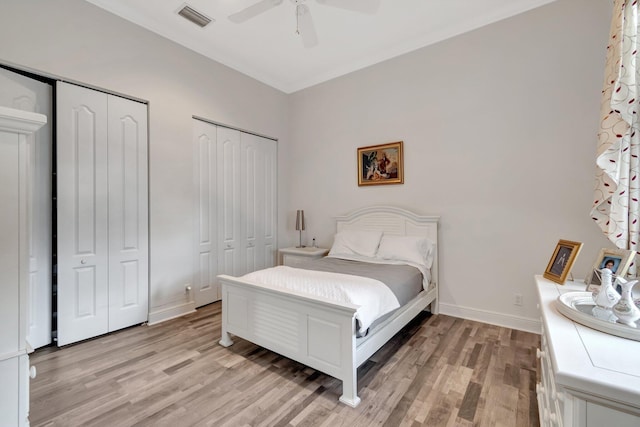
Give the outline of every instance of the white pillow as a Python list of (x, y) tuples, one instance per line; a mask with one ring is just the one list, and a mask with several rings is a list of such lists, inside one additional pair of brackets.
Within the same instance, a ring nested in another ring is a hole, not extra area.
[(379, 246), (376, 258), (398, 261), (406, 261), (430, 268), (433, 262), (433, 256), (434, 244), (429, 238), (418, 236), (405, 236), (387, 235), (385, 234), (382, 238)]
[(359, 255), (373, 258), (376, 254), (380, 242), (382, 237), (382, 232), (376, 231), (352, 230), (346, 230), (338, 232), (335, 236), (334, 242), (329, 253), (330, 256), (345, 255)]

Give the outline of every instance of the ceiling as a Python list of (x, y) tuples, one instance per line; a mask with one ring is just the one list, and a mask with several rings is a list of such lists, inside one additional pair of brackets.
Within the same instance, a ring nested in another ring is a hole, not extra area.
[[(301, 0), (308, 6), (317, 34), (318, 46), (306, 49), (296, 31), (296, 0), (285, 0), (277, 6), (240, 24), (231, 22), (228, 16), (258, 2), (258, 0), (85, 0), (95, 5), (286, 93), (291, 93), (497, 21), (554, 1), (550, 0), (381, 0), (379, 9), (374, 15), (366, 14), (322, 4), (314, 0)], [(203, 28), (199, 27), (176, 14), (186, 4), (215, 21)]]

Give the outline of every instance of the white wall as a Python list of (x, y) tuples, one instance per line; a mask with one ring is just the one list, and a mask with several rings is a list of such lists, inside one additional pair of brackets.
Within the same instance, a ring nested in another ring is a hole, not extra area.
[[(81, 0), (60, 0), (54, 1), (23, 0), (3, 2), (0, 15), (0, 62), (59, 76), (149, 101), (150, 205), (150, 308), (152, 321), (190, 308), (183, 286), (192, 280), (193, 266), (192, 216), (193, 184), (191, 137), (192, 114), (280, 139), (280, 164), (288, 164), (287, 109), (287, 96), (280, 92), (112, 15)], [(286, 191), (280, 191), (282, 203), (286, 203)], [(281, 182), (286, 182), (286, 172), (280, 172)]]
[[(334, 228), (332, 217), (364, 205), (390, 203), (424, 213), (441, 215), (441, 295), (443, 312), (528, 329), (535, 329), (538, 316), (532, 276), (543, 271), (559, 238), (586, 243), (573, 271), (583, 278), (600, 248), (611, 247), (588, 216), (592, 195), (596, 133), (611, 3), (604, 0), (562, 0), (518, 16), (288, 96), (148, 32), (80, 0), (24, 0), (3, 3), (0, 18), (0, 61), (49, 73), (150, 101), (151, 310), (159, 317), (186, 302), (182, 289), (192, 276), (192, 198), (191, 115), (196, 115), (279, 138), (279, 222), (281, 247), (297, 242), (293, 216), (296, 209), (306, 209), (308, 243), (315, 236), (322, 245), (331, 245)], [(405, 143), (405, 185), (358, 188), (356, 176), (356, 147), (401, 140)], [(512, 305), (515, 292), (523, 295), (523, 307)]]
[[(308, 225), (307, 242), (316, 237), (321, 245), (330, 245), (334, 231), (332, 217), (369, 204), (394, 204), (425, 214), (441, 214), (440, 279), (441, 312), (527, 329), (536, 329), (538, 316), (532, 275), (543, 273), (559, 238), (581, 241), (586, 243), (572, 271), (583, 279), (601, 247), (611, 247), (589, 216), (592, 199), (596, 138), (604, 64), (612, 4), (603, 0), (560, 0), (546, 6), (291, 95), (292, 176), (296, 177), (291, 191), (286, 220), (288, 230), (293, 229), (295, 209), (304, 209)], [(356, 147), (404, 140), (405, 160), (405, 185), (357, 187)], [(524, 305), (514, 306), (515, 293), (522, 294)], [(290, 230), (291, 244), (296, 234)]]

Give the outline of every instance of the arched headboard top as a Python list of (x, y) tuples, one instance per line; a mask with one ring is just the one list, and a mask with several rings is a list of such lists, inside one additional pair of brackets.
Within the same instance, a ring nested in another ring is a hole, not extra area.
[(437, 244), (437, 231), (440, 216), (430, 216), (420, 215), (401, 208), (389, 206), (372, 206), (356, 210), (346, 215), (335, 217), (336, 221), (336, 230), (341, 231), (347, 229), (369, 230), (382, 231), (389, 234), (400, 235), (417, 235), (429, 237)]
[(438, 275), (438, 257), (439, 247), (438, 232), (439, 216), (433, 216), (421, 215), (398, 207), (390, 206), (371, 206), (369, 207), (361, 208), (342, 216), (335, 217), (336, 223), (336, 231), (339, 232), (345, 230), (360, 230), (381, 231), (386, 234), (399, 235), (424, 236), (427, 237), (435, 243), (435, 254), (432, 268), (431, 269), (432, 282), (437, 283)]

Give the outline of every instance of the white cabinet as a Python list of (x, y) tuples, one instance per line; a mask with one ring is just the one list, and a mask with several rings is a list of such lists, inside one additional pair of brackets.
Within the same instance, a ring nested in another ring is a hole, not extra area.
[(195, 209), (197, 219), (194, 232), (196, 237), (194, 260), (196, 272), (193, 279), (194, 300), (197, 307), (220, 299), (219, 288), (216, 278), (217, 274), (241, 275), (248, 272), (274, 265), (277, 233), (276, 212), (277, 168), (277, 143), (273, 140), (200, 120), (194, 118), (194, 180), (196, 196)]
[[(51, 260), (52, 256), (51, 243), (52, 228), (51, 211), (51, 166), (52, 144), (51, 125), (47, 123), (34, 133), (27, 135), (27, 196), (29, 200), (27, 206), (27, 226), (29, 230), (29, 280), (30, 296), (28, 341), (35, 349), (51, 343), (51, 285)], [(20, 110), (39, 113), (51, 118), (52, 110), (52, 86), (5, 69), (0, 68), (0, 105)]]
[(46, 122), (46, 116), (38, 114), (4, 107), (0, 107), (0, 198), (2, 202), (0, 209), (0, 291), (2, 295), (0, 299), (0, 376), (2, 380), (2, 391), (0, 391), (0, 414), (4, 424), (14, 426), (28, 426), (29, 399), (28, 376), (29, 375), (27, 334), (29, 323), (29, 252), (30, 230), (28, 223), (28, 151), (27, 135), (32, 134)]
[(535, 279), (538, 292), (542, 317), (542, 327), (541, 348), (538, 352), (541, 370), (537, 391), (541, 426), (636, 427), (640, 425), (640, 365), (638, 357), (640, 353), (640, 342), (612, 336), (573, 322), (558, 312), (555, 305), (560, 293), (585, 290), (584, 283), (568, 282), (564, 285), (558, 285), (537, 275)]
[(147, 108), (145, 104), (62, 82), (57, 82), (57, 293), (58, 345), (64, 345), (146, 321), (148, 316), (148, 259)]

